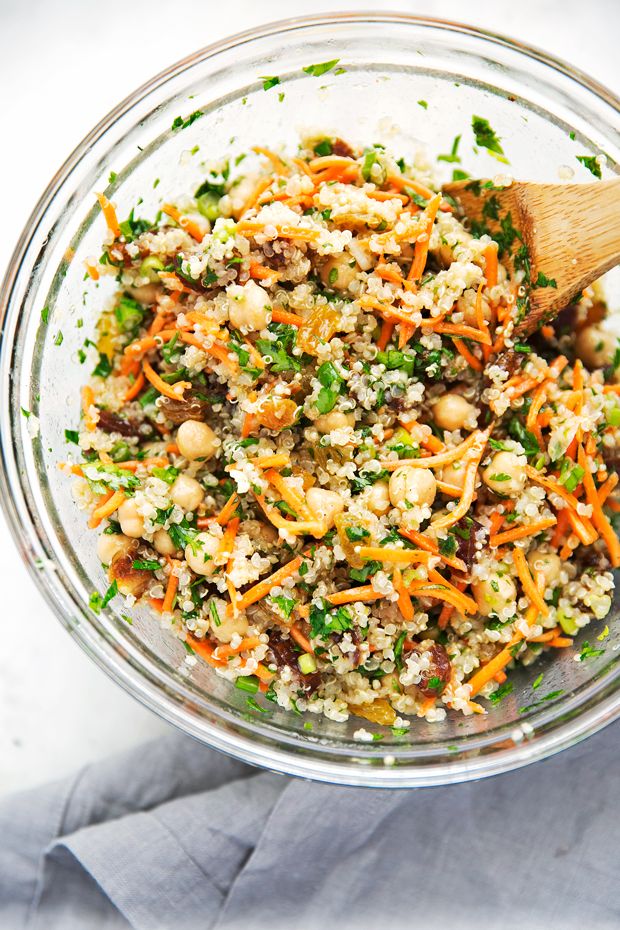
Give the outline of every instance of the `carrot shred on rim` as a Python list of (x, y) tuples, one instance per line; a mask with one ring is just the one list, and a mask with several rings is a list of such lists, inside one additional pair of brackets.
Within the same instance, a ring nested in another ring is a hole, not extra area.
[(120, 226), (117, 218), (116, 211), (113, 205), (103, 193), (97, 193), (96, 195), (105, 220), (108, 228), (113, 235), (115, 240), (116, 239), (120, 238), (121, 234)]

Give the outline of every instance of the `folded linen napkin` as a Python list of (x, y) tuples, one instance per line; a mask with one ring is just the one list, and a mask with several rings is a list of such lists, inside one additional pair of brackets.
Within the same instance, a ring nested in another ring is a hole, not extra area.
[(605, 930), (620, 927), (620, 895), (616, 894), (620, 860), (620, 766), (615, 741), (618, 723), (570, 751), (516, 772), (473, 783), (432, 789), (390, 790), (354, 789), (291, 779), (253, 769), (177, 734), (86, 768), (71, 778), (9, 798), (0, 805), (0, 929), (5, 930), (242, 930), (332, 930), (412, 930), (449, 926), (453, 930)]

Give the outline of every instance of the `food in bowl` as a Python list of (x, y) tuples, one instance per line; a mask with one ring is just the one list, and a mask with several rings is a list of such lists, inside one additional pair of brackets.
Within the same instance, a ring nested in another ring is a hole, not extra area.
[(91, 601), (96, 610), (120, 594), (128, 603), (147, 602), (166, 626), (230, 683), (298, 713), (309, 711), (343, 722), (352, 714), (399, 730), (412, 715), (439, 722), (447, 712), (482, 713), (510, 690), (509, 668), (570, 644), (580, 628), (608, 614), (620, 548), (615, 529), (619, 413), (616, 340), (600, 324), (607, 310), (596, 287), (525, 343), (510, 338), (531, 286), (526, 261), (510, 273), (505, 260), (521, 245), (517, 231), (496, 241), (482, 228), (472, 228), (424, 171), (377, 145), (359, 151), (337, 137), (304, 138), (295, 156), (257, 148), (232, 168), (226, 161), (210, 166), (200, 187), (174, 204), (166, 203), (154, 222), (131, 215), (121, 223), (106, 196), (98, 198), (108, 227), (101, 259), (87, 263), (90, 276), (115, 275), (119, 293), (99, 318), (94, 372), (83, 390), (83, 422), (66, 437), (80, 448), (81, 459), (62, 466), (76, 477), (75, 500), (88, 514), (111, 585)]

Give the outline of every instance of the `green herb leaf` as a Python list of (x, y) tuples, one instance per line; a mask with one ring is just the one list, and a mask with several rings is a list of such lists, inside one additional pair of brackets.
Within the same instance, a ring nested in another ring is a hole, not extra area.
[(292, 612), (297, 602), (296, 600), (282, 595), (272, 596), (271, 595), (270, 600), (279, 607), (282, 612), (287, 619), (290, 618)]
[(337, 58), (329, 61), (310, 65), (302, 69), (305, 73), (315, 77), (319, 77), (333, 69), (338, 64), (341, 59)]
[(65, 429), (64, 433), (66, 441), (73, 443), (77, 445), (79, 444), (79, 435), (78, 431)]
[(155, 571), (160, 570), (161, 566), (159, 562), (155, 560), (134, 560), (131, 567), (135, 570), (150, 571)]
[(263, 83), (263, 90), (266, 91), (270, 89), (275, 86), (280, 84), (280, 78), (277, 76), (263, 76), (259, 78)]
[(471, 123), (477, 145), (486, 149), (495, 156), (499, 156), (500, 161), (507, 162), (499, 138), (486, 119), (478, 116), (474, 115)]
[(557, 289), (557, 284), (556, 280), (552, 278), (548, 278), (543, 272), (539, 271), (535, 284), (536, 287), (544, 288), (549, 287)]
[(171, 127), (172, 131), (178, 131), (187, 128), (198, 119), (204, 115), (202, 111), (197, 110), (184, 119), (183, 117), (179, 116), (174, 119)]
[(591, 647), (588, 641), (584, 641), (578, 658), (581, 663), (598, 657), (604, 654), (605, 650)]
[(585, 166), (596, 178), (601, 179), (602, 176), (600, 162), (593, 156), (587, 156), (584, 155), (580, 156), (576, 156), (577, 160)]

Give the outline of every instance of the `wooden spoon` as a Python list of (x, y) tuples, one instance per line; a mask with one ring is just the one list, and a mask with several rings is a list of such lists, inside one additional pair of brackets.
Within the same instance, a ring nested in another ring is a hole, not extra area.
[(505, 187), (497, 187), (490, 181), (459, 181), (444, 185), (443, 191), (458, 202), (475, 230), (487, 231), (500, 242), (500, 259), (513, 271), (521, 269), (525, 271), (524, 285), (529, 294), (524, 315), (517, 323), (514, 336), (527, 336), (553, 317), (587, 286), (620, 262), (620, 178), (590, 184), (548, 184), (514, 181)]

